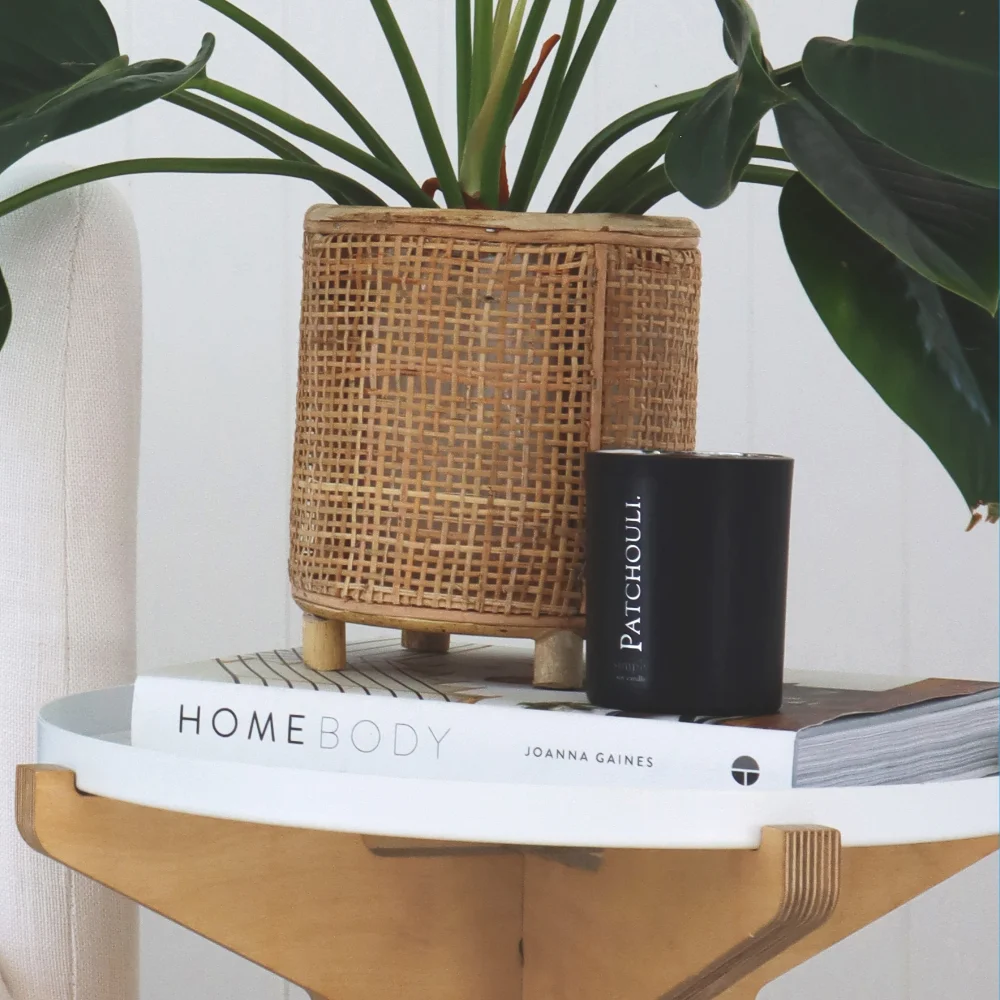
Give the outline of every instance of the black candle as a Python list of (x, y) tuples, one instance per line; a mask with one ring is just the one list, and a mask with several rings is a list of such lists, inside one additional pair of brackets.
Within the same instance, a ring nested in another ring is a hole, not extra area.
[(691, 715), (759, 715), (777, 711), (781, 703), (792, 458), (770, 455), (622, 450), (591, 452), (586, 457), (586, 526), (587, 695), (593, 703), (627, 711)]

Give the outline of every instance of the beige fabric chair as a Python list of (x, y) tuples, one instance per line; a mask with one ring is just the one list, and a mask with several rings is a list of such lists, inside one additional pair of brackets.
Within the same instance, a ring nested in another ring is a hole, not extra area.
[[(130, 1000), (137, 995), (137, 914), (133, 905), (29, 850), (15, 828), (13, 782), (16, 763), (34, 760), (36, 712), (41, 704), (66, 693), (127, 682), (133, 676), (135, 657), (135, 533), (140, 369), (141, 291), (137, 240), (130, 211), (116, 188), (102, 184), (67, 191), (0, 219), (0, 257), (14, 302), (14, 321), (6, 347), (0, 353), (0, 976), (11, 1000)], [(0, 197), (64, 170), (23, 168), (2, 179)]]

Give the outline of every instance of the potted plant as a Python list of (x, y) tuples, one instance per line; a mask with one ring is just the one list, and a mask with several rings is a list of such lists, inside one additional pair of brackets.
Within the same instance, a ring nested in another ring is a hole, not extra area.
[[(706, 86), (647, 104), (604, 127), (575, 157), (542, 216), (526, 214), (617, 0), (599, 0), (586, 18), (583, 0), (571, 0), (559, 33), (542, 42), (549, 0), (455, 0), (457, 119), (450, 151), (388, 0), (371, 0), (406, 89), (436, 175), (420, 184), (347, 96), (295, 47), (227, 0), (203, 0), (276, 51), (323, 95), (359, 140), (350, 142), (209, 76), (210, 36), (190, 65), (164, 60), (127, 66), (99, 0), (18, 0), (7, 7), (0, 35), (0, 169), (38, 145), (161, 98), (235, 129), (270, 151), (272, 158), (128, 160), (77, 171), (0, 202), (0, 215), (65, 186), (123, 173), (171, 170), (284, 174), (314, 181), (341, 209), (317, 208), (307, 220), (296, 476), (293, 491), (292, 589), (309, 611), (403, 626), (417, 644), (426, 633), (472, 630), (541, 636), (557, 669), (572, 668), (582, 613), (577, 539), (582, 451), (597, 444), (693, 446), (693, 347), (698, 274), (693, 229), (681, 220), (637, 220), (675, 191), (706, 208), (723, 202), (740, 182), (780, 185), (779, 219), (788, 253), (807, 293), (840, 348), (894, 411), (924, 439), (956, 483), (976, 520), (998, 518), (997, 421), (997, 7), (991, 0), (857, 0), (853, 39), (812, 38), (796, 64), (775, 70), (767, 61), (753, 12), (746, 0), (716, 0), (734, 72)], [(640, 269), (635, 288), (660, 280), (665, 292), (652, 309), (636, 291), (628, 320), (606, 313), (617, 253)], [(293, 143), (307, 140), (377, 181), (411, 209), (401, 214), (355, 177), (323, 166)], [(663, 128), (594, 180), (597, 159), (640, 126), (656, 120)], [(506, 161), (507, 129), (533, 89), (534, 120), (517, 166)], [(341, 652), (338, 626), (315, 623), (309, 636), (313, 660)], [(536, 430), (539, 440), (530, 460), (512, 474), (503, 461)], [(774, 113), (782, 146), (757, 143), (759, 122)], [(609, 385), (633, 395), (614, 417), (605, 413)], [(618, 350), (634, 364), (610, 376), (600, 368)], [(551, 335), (543, 351), (532, 338), (542, 315)], [(420, 453), (418, 438), (446, 442)]]

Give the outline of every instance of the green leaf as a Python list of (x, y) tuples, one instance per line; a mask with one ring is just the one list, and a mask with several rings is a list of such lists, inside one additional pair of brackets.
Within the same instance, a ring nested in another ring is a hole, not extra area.
[(290, 133), (315, 144), (346, 160), (384, 183), (403, 197), (413, 206), (434, 207), (434, 200), (425, 194), (405, 170), (401, 171), (372, 154), (337, 136), (301, 120), (277, 107), (227, 84), (202, 76), (190, 85), (191, 89), (201, 90), (262, 118)]
[[(574, 209), (575, 213), (625, 211), (622, 206), (626, 191), (631, 184), (639, 178), (644, 176), (662, 156), (664, 143), (665, 129), (661, 131), (655, 138), (627, 155), (605, 173), (601, 179), (584, 195)], [(662, 169), (659, 172), (666, 181), (666, 174)]]
[(855, 226), (799, 174), (786, 183), (779, 202), (779, 216), (786, 247), (805, 291), (841, 350), (896, 414), (924, 440), (954, 480), (970, 508), (998, 500), (998, 332), (996, 319), (984, 310), (926, 280)]
[(12, 319), (12, 305), (10, 295), (1, 269), (0, 271), (0, 349), (2, 349), (8, 335)]
[(416, 120), (448, 207), (453, 208), (463, 208), (463, 200), (454, 167), (448, 155), (432, 106), (408, 45), (396, 19), (388, 0), (370, 0), (407, 91)]
[[(271, 131), (256, 121), (244, 116), (224, 105), (209, 100), (189, 91), (182, 91), (166, 96), (166, 101), (215, 121), (250, 139), (283, 159), (313, 165), (319, 170), (323, 169), (320, 164), (283, 137)], [(317, 181), (318, 186), (338, 204), (385, 206), (385, 201), (369, 189), (353, 179), (334, 171), (326, 171), (327, 179)]]
[[(604, 209), (606, 211), (640, 215), (644, 214), (666, 197), (676, 192), (665, 170), (660, 164), (645, 174), (629, 182)], [(765, 184), (772, 186), (783, 186), (794, 173), (785, 169), (751, 164), (744, 169), (740, 181)], [(579, 206), (576, 211), (582, 210)]]
[(775, 110), (782, 143), (796, 168), (853, 222), (923, 276), (993, 312), (997, 306), (998, 284), (998, 191), (979, 187), (957, 178), (932, 171), (871, 139), (804, 87), (790, 89), (796, 100)]
[(512, 0), (496, 0), (493, 19), (491, 46), (491, 75), (495, 74), (508, 32), (511, 26), (511, 14)]
[(37, 201), (64, 190), (109, 178), (128, 175), (160, 173), (235, 174), (293, 177), (311, 181), (319, 185), (332, 182), (341, 177), (345, 187), (351, 180), (312, 162), (269, 158), (204, 158), (164, 157), (122, 160), (105, 163), (64, 174), (15, 193), (0, 201), (0, 218)]
[(120, 54), (113, 24), (99, 0), (4, 0), (0, 20), (0, 110), (20, 103), (36, 95), (60, 89), (74, 82)]
[(666, 116), (687, 107), (706, 93), (708, 88), (702, 88), (655, 101), (636, 109), (617, 119), (604, 128), (588, 142), (574, 159), (560, 183), (547, 209), (548, 213), (564, 213), (570, 211), (572, 203), (584, 180), (601, 156), (623, 137), (647, 122)]
[[(644, 105), (620, 117), (598, 132), (583, 148), (570, 165), (548, 207), (550, 213), (568, 212), (576, 195), (584, 180), (597, 161), (611, 146), (635, 129), (648, 122), (677, 112), (691, 105), (706, 93), (708, 88), (699, 89), (674, 95)], [(773, 71), (773, 77), (779, 84), (794, 74), (796, 78), (800, 73), (800, 67), (797, 63)]]
[[(518, 38), (527, 0), (517, 0), (511, 23), (504, 26), (504, 42), (497, 56), (496, 64), (491, 63), (491, 77), (489, 87), (478, 113), (470, 127), (460, 166), (459, 178), (463, 193), (473, 201), (494, 209), (498, 208), (496, 192), (499, 188), (499, 175), (494, 186), (490, 185), (485, 173), (485, 166), (487, 147), (495, 136), (493, 126), (500, 116), (500, 110), (518, 44)], [(491, 199), (486, 192), (488, 185), (496, 188)], [(497, 176), (499, 174), (499, 148), (496, 163)]]
[(612, 210), (629, 214), (643, 215), (659, 202), (676, 191), (661, 164), (633, 181), (623, 189)]
[(597, 0), (590, 17), (563, 78), (538, 159), (534, 179), (536, 184), (552, 154), (564, 127), (596, 49), (618, 0)]
[(277, 33), (255, 18), (227, 0), (201, 0), (202, 3), (220, 13), (260, 40), (298, 72), (338, 113), (356, 134), (375, 157), (392, 167), (415, 185), (399, 159), (378, 133), (348, 98), (309, 59)]
[(724, 41), (727, 51), (740, 68), (737, 72), (712, 84), (704, 95), (674, 117), (667, 129), (665, 163), (671, 181), (682, 194), (701, 207), (712, 207), (726, 200), (732, 193), (750, 158), (762, 116), (787, 99), (774, 80), (761, 48), (759, 31), (755, 17), (746, 0), (716, 0), (724, 21)]
[(115, 118), (181, 88), (203, 71), (214, 45), (214, 37), (206, 34), (197, 57), (188, 65), (172, 60), (157, 60), (139, 63), (107, 73), (98, 73), (55, 94), (34, 111), (0, 121), (0, 171), (47, 142), (79, 132)]
[(716, 4), (723, 18), (723, 41), (727, 54), (737, 66), (741, 66), (750, 50), (754, 50), (757, 58), (763, 64), (763, 58), (760, 41), (759, 28), (751, 6), (744, 0), (716, 0)]
[[(291, 177), (309, 180), (321, 186), (336, 184), (339, 178), (345, 205), (352, 203), (350, 198), (355, 182), (314, 163), (270, 158), (220, 158), (216, 159), (167, 157), (116, 161), (82, 169), (40, 183), (0, 200), (0, 218), (25, 206), (64, 190), (103, 179), (131, 174), (158, 173), (202, 173), (267, 175)], [(0, 348), (6, 338), (11, 324), (11, 305), (9, 293), (0, 272)]]
[[(485, 204), (491, 207), (499, 207), (499, 189), (500, 167), (507, 136), (520, 88), (528, 72), (537, 39), (551, 0), (533, 0), (511, 60), (506, 70), (506, 76), (486, 139), (482, 163), (482, 197)], [(509, 31), (514, 32), (516, 8)], [(503, 71), (502, 60), (498, 65), (498, 73)]]
[(456, 72), (457, 155), (456, 162), (460, 159), (465, 143), (469, 124), (469, 113), (472, 66), (472, 22), (470, 0), (455, 0)]
[(507, 208), (512, 211), (526, 211), (545, 165), (542, 154), (573, 50), (583, 11), (583, 0), (570, 0), (566, 17), (549, 74), (511, 190)]
[(118, 75), (129, 66), (128, 56), (121, 55), (109, 60), (79, 79), (59, 89), (41, 92), (17, 103), (0, 109), (0, 123), (16, 118), (29, 116), (37, 113), (56, 99), (75, 90), (84, 88), (99, 79)]
[[(493, 0), (475, 0), (474, 7), (473, 33), (470, 78), (469, 115), (467, 125), (469, 130), (479, 113), (489, 87), (491, 74), (492, 46)], [(460, 158), (464, 151), (464, 143), (460, 151)]]
[(868, 134), (917, 162), (978, 184), (996, 187), (998, 183), (998, 0), (859, 0), (855, 13), (854, 38), (848, 42), (827, 38), (812, 39), (805, 48), (803, 66), (808, 82), (821, 97)]

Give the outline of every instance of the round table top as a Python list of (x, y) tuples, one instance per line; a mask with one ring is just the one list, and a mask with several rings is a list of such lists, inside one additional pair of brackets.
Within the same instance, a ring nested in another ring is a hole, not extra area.
[(820, 825), (839, 828), (844, 846), (865, 846), (953, 840), (996, 834), (1000, 825), (998, 778), (875, 787), (713, 791), (538, 785), (382, 777), (196, 759), (132, 747), (129, 742), (132, 687), (128, 686), (64, 697), (47, 705), (39, 714), (39, 761), (73, 769), (79, 791), (172, 811), (267, 824), (388, 836), (506, 844), (639, 848), (748, 848), (758, 846), (762, 826)]

